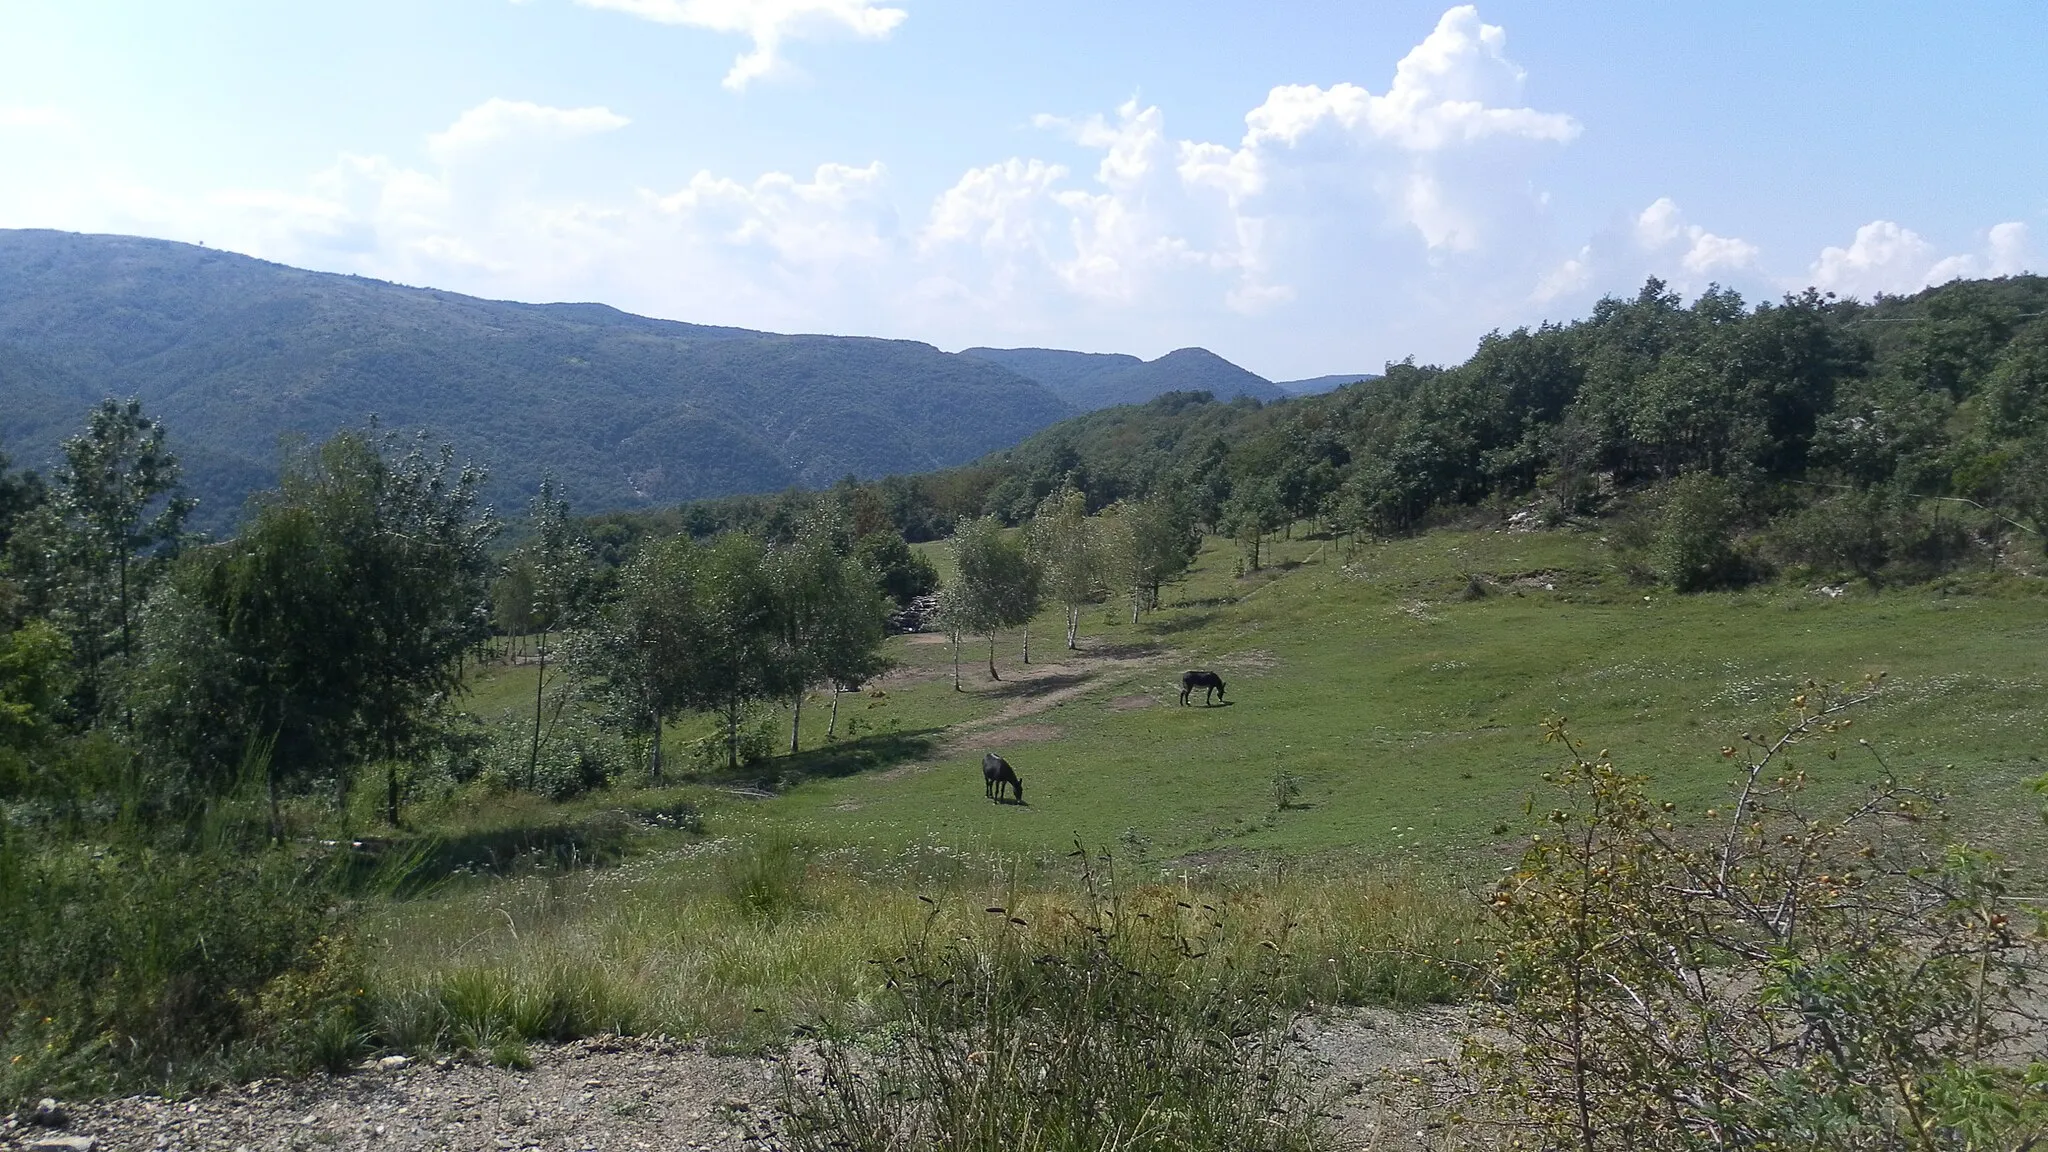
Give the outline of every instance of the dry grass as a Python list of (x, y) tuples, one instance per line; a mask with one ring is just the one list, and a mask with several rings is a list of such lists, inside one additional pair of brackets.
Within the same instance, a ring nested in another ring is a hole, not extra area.
[[(844, 851), (812, 856), (790, 887), (768, 898), (734, 899), (733, 874), (754, 875), (752, 843), (725, 842), (608, 871), (503, 881), (386, 908), (368, 928), (373, 1026), (386, 1043), (405, 1048), (484, 1047), (501, 1036), (559, 1039), (598, 1032), (661, 1034), (747, 1050), (776, 1046), (801, 1024), (862, 1031), (893, 1013), (879, 962), (901, 956), (915, 939), (971, 937), (994, 923), (1021, 935), (1021, 956), (1062, 950), (1092, 916), (1090, 899), (1070, 877), (1020, 882), (1014, 867), (999, 859), (971, 860), (955, 856), (878, 866)], [(1157, 926), (1162, 948), (1198, 929), (1205, 942), (1197, 968), (1222, 982), (1265, 969), (1256, 956), (1281, 956), (1278, 996), (1287, 1004), (1417, 1003), (1449, 998), (1457, 989), (1447, 961), (1466, 959), (1474, 911), (1468, 899), (1396, 873), (1340, 869), (1315, 875), (1189, 879), (1176, 883), (1111, 881), (1106, 891), (1128, 924)]]

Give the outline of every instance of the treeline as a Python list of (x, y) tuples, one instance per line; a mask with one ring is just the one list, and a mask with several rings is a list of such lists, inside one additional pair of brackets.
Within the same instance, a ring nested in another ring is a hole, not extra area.
[[(1071, 482), (1094, 509), (1162, 493), (1185, 505), (1203, 529), (1238, 536), (1253, 567), (1264, 536), (1305, 520), (1339, 532), (1388, 536), (1474, 513), (1524, 513), (1546, 523), (1654, 505), (1633, 534), (1635, 564), (1683, 589), (1739, 582), (1780, 568), (1874, 579), (1917, 577), (1996, 555), (2018, 539), (2040, 545), (2048, 528), (2048, 278), (2015, 275), (1860, 303), (1809, 292), (1751, 306), (1730, 290), (1711, 289), (1689, 303), (1654, 279), (1632, 298), (1607, 298), (1585, 320), (1491, 335), (1460, 365), (1391, 364), (1381, 380), (1269, 405), (1180, 393), (1067, 421), (972, 466), (842, 488), (866, 495), (912, 539), (940, 536), (961, 520), (987, 514), (1021, 524), (1048, 494)], [(785, 497), (752, 497), (686, 506), (662, 522), (685, 532), (774, 523)]]
[[(852, 516), (834, 499), (814, 500), (785, 540), (732, 532), (702, 543), (686, 534), (641, 541), (610, 566), (552, 478), (542, 485), (509, 552), (495, 547), (502, 525), (477, 498), (484, 477), (445, 447), (368, 430), (288, 450), (279, 487), (252, 497), (235, 538), (215, 542), (193, 535), (167, 430), (132, 400), (98, 406), (48, 478), (0, 467), (0, 1107), (43, 1087), (198, 1082), (353, 1061), (362, 1045), (341, 912), (366, 879), (345, 846), (367, 826), (401, 830), (407, 803), (480, 789), (529, 789), (558, 798), (609, 784), (646, 764), (649, 783), (663, 784), (662, 726), (687, 711), (721, 718), (729, 767), (739, 766), (741, 719), (762, 702), (802, 705), (810, 690), (851, 688), (882, 672), (885, 623), (896, 602), (931, 593), (937, 575), (883, 518)], [(531, 636), (538, 664), (532, 716), (480, 717), (464, 709), (473, 666), (505, 632)]]
[[(686, 711), (723, 717), (733, 768), (742, 716), (762, 701), (800, 702), (813, 687), (855, 688), (882, 670), (879, 651), (890, 612), (937, 589), (937, 572), (883, 517), (857, 502), (810, 498), (786, 532), (614, 539), (571, 516), (559, 482), (547, 477), (508, 549), (497, 546), (503, 525), (478, 500), (481, 472), (458, 464), (450, 448), (364, 431), (289, 450), (279, 487), (252, 498), (237, 537), (215, 542), (187, 534), (178, 463), (162, 426), (133, 402), (105, 402), (49, 478), (0, 469), (0, 798), (54, 816), (105, 804), (108, 782), (77, 753), (89, 743), (120, 764), (127, 798), (168, 810), (204, 803), (257, 779), (271, 804), (271, 835), (281, 837), (285, 800), (325, 795), (340, 814), (373, 769), (384, 821), (398, 825), (407, 796), (492, 773), (497, 784), (563, 795), (609, 781), (644, 749), (653, 780), (662, 780), (659, 731)], [(525, 637), (538, 666), (531, 729), (516, 736), (462, 710), (468, 668), (502, 636)]]

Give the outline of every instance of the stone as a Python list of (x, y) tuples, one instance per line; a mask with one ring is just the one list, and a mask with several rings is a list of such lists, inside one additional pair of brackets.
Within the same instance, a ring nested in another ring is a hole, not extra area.
[(97, 1138), (92, 1136), (47, 1136), (28, 1142), (24, 1147), (31, 1152), (93, 1152), (97, 1145)]
[(69, 1118), (67, 1113), (54, 1098), (43, 1098), (38, 1103), (28, 1118), (29, 1123), (36, 1126), (57, 1129), (63, 1128), (68, 1124)]
[(410, 1058), (403, 1055), (392, 1055), (381, 1058), (377, 1063), (378, 1068), (385, 1071), (393, 1071), (404, 1068), (410, 1064)]

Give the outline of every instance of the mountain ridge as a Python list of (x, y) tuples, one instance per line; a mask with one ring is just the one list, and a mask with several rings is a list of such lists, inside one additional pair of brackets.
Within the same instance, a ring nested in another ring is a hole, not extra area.
[(280, 436), (320, 436), (376, 418), (391, 430), (438, 435), (493, 472), (486, 498), (508, 511), (523, 504), (545, 468), (560, 473), (581, 509), (643, 507), (714, 495), (930, 469), (977, 458), (1071, 414), (1071, 408), (1028, 378), (912, 340), (771, 333), (643, 317), (596, 303), (527, 304), (302, 269), (176, 242), (43, 231), (0, 231), (0, 442), (20, 464), (47, 465), (99, 397), (134, 395), (166, 423), (208, 527), (225, 528), (247, 494), (274, 479)]
[(960, 355), (994, 363), (1034, 380), (1077, 409), (1089, 411), (1125, 404), (1139, 404), (1170, 391), (1207, 391), (1226, 401), (1242, 395), (1264, 401), (1283, 399), (1288, 394), (1269, 381), (1203, 348), (1180, 348), (1148, 362), (1127, 354), (1084, 353), (1054, 349), (973, 347), (962, 350)]
[(176, 241), (38, 230), (0, 230), (0, 445), (21, 465), (47, 467), (99, 398), (136, 396), (167, 425), (207, 529), (228, 529), (247, 495), (275, 481), (281, 437), (320, 437), (365, 423), (443, 438), (492, 473), (485, 497), (507, 512), (524, 505), (545, 469), (560, 474), (580, 511), (649, 508), (709, 497), (945, 468), (1003, 450), (1065, 417), (1178, 389), (1282, 399), (1273, 384), (1204, 349), (1181, 349), (1158, 358), (1021, 349), (1033, 372), (1002, 363), (1018, 350), (943, 351), (925, 342), (876, 337), (778, 333), (637, 315), (600, 302), (521, 303), (302, 268)]

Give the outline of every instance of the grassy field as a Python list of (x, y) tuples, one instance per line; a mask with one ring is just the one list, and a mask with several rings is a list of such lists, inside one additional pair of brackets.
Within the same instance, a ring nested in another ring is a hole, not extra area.
[[(1329, 851), (1464, 863), (1519, 835), (1521, 811), (1559, 754), (1537, 739), (1544, 718), (1563, 714), (1580, 737), (1652, 777), (1667, 797), (1703, 808), (1723, 798), (1734, 777), (1717, 750), (1745, 731), (1764, 731), (1806, 678), (1853, 682), (1874, 671), (1889, 674), (1882, 694), (1858, 722), (1895, 770), (1929, 774), (2002, 837), (2030, 837), (2035, 822), (2023, 782), (2039, 772), (2048, 706), (2048, 601), (2027, 580), (1982, 578), (1886, 591), (1851, 586), (1834, 595), (1792, 586), (1682, 597), (1631, 586), (1616, 573), (1608, 550), (1593, 534), (1459, 531), (1374, 546), (1352, 555), (1330, 540), (1281, 541), (1273, 568), (1237, 579), (1226, 546), (1211, 541), (1193, 575), (1137, 626), (1109, 605), (1086, 612), (1080, 653), (1063, 652), (1056, 608), (1034, 628), (1032, 665), (1022, 665), (1017, 635), (1000, 639), (997, 682), (988, 679), (985, 642), (964, 645), (964, 692), (952, 689), (952, 649), (935, 635), (893, 638), (899, 668), (873, 692), (843, 700), (839, 740), (825, 741), (827, 695), (815, 696), (805, 712), (804, 752), (758, 764), (742, 780), (775, 791), (773, 800), (717, 802), (712, 820), (734, 829), (777, 828), (820, 844), (895, 845), (923, 842), (1032, 854), (1061, 853), (1077, 840), (1166, 860), (1230, 849)], [(977, 765), (986, 749), (1004, 753), (1026, 781), (1028, 806), (994, 805), (983, 799)], [(1178, 707), (1178, 674), (1187, 667), (1216, 668), (1231, 685), (1227, 707)], [(1847, 787), (1879, 770), (1871, 757), (1804, 760), (1821, 788)], [(514, 710), (532, 689), (530, 668), (487, 677), (477, 699)], [(703, 733), (686, 725), (669, 734), (672, 749)], [(1275, 777), (1297, 782), (1284, 810)], [(788, 709), (768, 723), (786, 740)]]
[[(2040, 774), (2048, 700), (2048, 602), (2032, 577), (1986, 576), (1898, 590), (1777, 588), (1683, 597), (1629, 585), (1596, 534), (1465, 530), (1351, 550), (1329, 539), (1279, 541), (1270, 568), (1239, 578), (1231, 551), (1212, 541), (1192, 575), (1136, 626), (1112, 605), (1087, 610), (1079, 653), (1064, 652), (1057, 607), (1036, 624), (1030, 665), (1015, 634), (1000, 639), (997, 681), (988, 678), (986, 642), (967, 643), (957, 692), (950, 644), (930, 634), (890, 640), (898, 668), (868, 692), (844, 697), (837, 739), (826, 739), (829, 696), (815, 696), (804, 712), (803, 750), (661, 790), (616, 790), (557, 806), (521, 795), (420, 805), (414, 818), (452, 853), (495, 859), (547, 839), (561, 858), (624, 860), (624, 867), (482, 876), (374, 910), (366, 925), (379, 1034), (403, 1047), (482, 1046), (493, 1036), (554, 1036), (598, 1030), (660, 1031), (756, 1048), (806, 1020), (858, 1025), (874, 1018), (881, 960), (923, 931), (977, 939), (1021, 911), (1026, 933), (1060, 932), (1085, 900), (1070, 852), (1113, 855), (1123, 897), (1166, 918), (1213, 904), (1218, 975), (1258, 941), (1289, 939), (1291, 1002), (1410, 1001), (1449, 994), (1436, 958), (1469, 952), (1480, 903), (1465, 896), (1517, 856), (1560, 750), (1539, 741), (1545, 717), (1566, 715), (1574, 732), (1695, 814), (1727, 800), (1735, 773), (1719, 750), (1745, 732), (1767, 732), (1806, 678), (1853, 682), (1882, 670), (1885, 686), (1853, 728), (1895, 769), (1953, 791), (1961, 837), (2006, 848), (2023, 863), (2021, 885), (2040, 889), (2041, 819), (2027, 781)], [(470, 705), (482, 714), (532, 717), (533, 668), (495, 666), (480, 675)], [(1802, 751), (1820, 798), (1846, 797), (1883, 768), (1850, 739), (1840, 760)], [(976, 769), (985, 750), (1008, 756), (1026, 782), (1027, 805), (990, 803)], [(1227, 706), (1178, 706), (1178, 674), (1188, 667), (1216, 668), (1229, 683)], [(619, 811), (679, 812), (695, 806), (702, 828), (620, 834)], [(673, 757), (712, 732), (697, 720), (667, 733)], [(759, 718), (787, 745), (787, 706)]]

